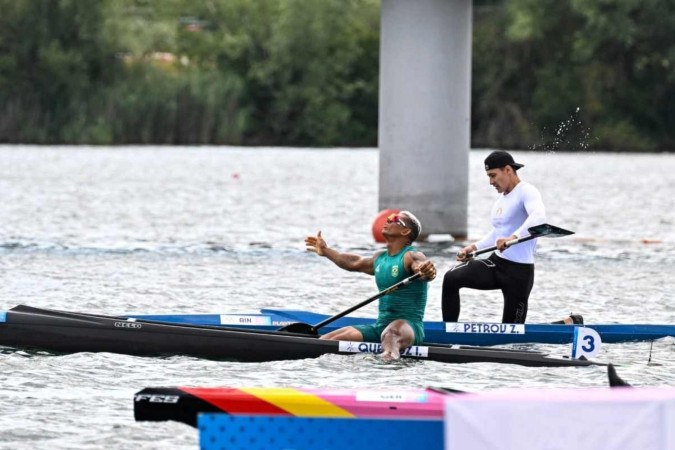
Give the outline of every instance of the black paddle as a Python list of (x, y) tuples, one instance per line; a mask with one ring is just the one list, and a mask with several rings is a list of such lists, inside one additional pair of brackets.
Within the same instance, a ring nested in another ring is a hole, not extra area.
[[(529, 236), (524, 237), (507, 241), (507, 247), (537, 238), (542, 237), (560, 237), (574, 234), (574, 232), (551, 225), (547, 224), (541, 224), (539, 225), (528, 228)], [(480, 254), (486, 253), (497, 249), (496, 245), (491, 247), (469, 253), (468, 257), (472, 258)]]
[(287, 325), (277, 331), (312, 335), (317, 336), (318, 334), (318, 330), (324, 326), (335, 321), (360, 308), (392, 292), (403, 286), (408, 284), (422, 276), (420, 273), (416, 273), (409, 277), (408, 277), (358, 304), (351, 307), (333, 316), (326, 319), (315, 325), (311, 325), (304, 323), (298, 322)]

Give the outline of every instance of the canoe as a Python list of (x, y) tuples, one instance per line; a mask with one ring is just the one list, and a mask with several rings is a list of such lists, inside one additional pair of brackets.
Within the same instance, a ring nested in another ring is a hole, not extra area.
[[(440, 450), (449, 449), (475, 449), (486, 448), (485, 442), (502, 442), (497, 439), (486, 440), (470, 446), (445, 447), (444, 431), (445, 421), (440, 419), (368, 418), (353, 419), (325, 417), (265, 416), (256, 415), (246, 416), (231, 415), (220, 413), (205, 413), (199, 415), (197, 424), (200, 450), (343, 450), (381, 450), (404, 449)], [(540, 438), (535, 444), (506, 447), (495, 444), (490, 448), (542, 448), (546, 439)], [(665, 432), (651, 425), (648, 430), (656, 436)], [(575, 446), (575, 450), (589, 450), (590, 447)], [(556, 430), (556, 435), (564, 435), (564, 430), (558, 431), (559, 426)], [(658, 450), (672, 450), (669, 446)], [(525, 425), (519, 429), (528, 429)]]
[[(379, 389), (313, 388), (219, 387), (204, 387), (180, 386), (176, 387), (148, 387), (134, 394), (134, 416), (136, 421), (177, 421), (196, 427), (199, 414), (208, 413), (222, 413), (234, 416), (239, 415), (250, 416), (255, 415), (297, 417), (333, 418), (434, 419), (444, 419), (444, 400), (450, 395), (467, 394), (451, 388), (431, 387), (425, 389), (411, 388), (397, 388)], [(620, 378), (613, 365), (608, 364), (607, 375), (610, 387), (625, 387), (631, 385)]]
[[(165, 323), (145, 320), (35, 308), (21, 304), (0, 315), (0, 345), (16, 348), (41, 350), (60, 353), (89, 352), (106, 352), (144, 356), (173, 355), (187, 355), (202, 358), (251, 362), (313, 358), (326, 354), (380, 353), (381, 344), (373, 343), (324, 340), (302, 335), (279, 332)], [(518, 364), (526, 366), (545, 367), (605, 365), (594, 361), (551, 356), (541, 352), (433, 344), (410, 347), (401, 353), (403, 357), (449, 363), (468, 363), (477, 362)]]
[[(425, 341), (434, 343), (487, 346), (522, 343), (568, 344), (573, 341), (575, 325), (539, 324), (511, 324), (466, 322), (450, 323), (427, 321), (425, 325)], [(198, 325), (221, 326), (272, 331), (289, 324), (298, 322), (310, 324), (317, 324), (330, 316), (299, 310), (263, 309), (258, 313), (200, 314), (181, 314), (125, 315), (141, 319), (165, 322)], [(585, 324), (584, 327), (592, 328), (600, 334), (603, 343), (616, 343), (636, 341), (649, 341), (675, 335), (675, 325), (645, 324)], [(322, 333), (327, 333), (343, 326), (373, 323), (375, 319), (363, 317), (344, 317), (318, 330)]]
[[(675, 409), (675, 389), (662, 387), (645, 389), (561, 388), (526, 388), (520, 387), (445, 397), (443, 419), (307, 417), (251, 414), (245, 415), (212, 412), (199, 414), (197, 421), (200, 449), (255, 449), (339, 450), (344, 449), (357, 450), (422, 449), (426, 450), (504, 448), (512, 449), (573, 448), (577, 450), (603, 448), (673, 450), (672, 416)], [(551, 444), (554, 438), (565, 444)]]
[(217, 388), (201, 387), (148, 387), (136, 393), (134, 397), (134, 416), (136, 421), (178, 421), (195, 427), (199, 413), (217, 412), (232, 415), (250, 415), (314, 417), (366, 418), (370, 417), (389, 418), (442, 419), (445, 391), (434, 389), (341, 389), (228, 387)]

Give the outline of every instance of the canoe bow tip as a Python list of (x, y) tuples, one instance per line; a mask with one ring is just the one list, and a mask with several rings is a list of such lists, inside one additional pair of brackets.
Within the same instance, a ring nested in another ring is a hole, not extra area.
[(627, 382), (620, 377), (616, 371), (615, 367), (611, 362), (607, 366), (607, 372), (610, 388), (623, 387), (632, 387), (632, 385)]

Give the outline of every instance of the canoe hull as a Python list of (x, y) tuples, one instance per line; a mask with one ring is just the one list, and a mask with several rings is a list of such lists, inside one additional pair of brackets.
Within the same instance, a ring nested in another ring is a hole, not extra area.
[[(512, 324), (478, 323), (464, 323), (452, 324), (456, 331), (448, 332), (448, 323), (428, 321), (425, 324), (425, 341), (432, 343), (486, 346), (525, 343), (568, 344), (573, 341), (575, 325), (533, 324), (524, 324), (515, 333)], [(329, 316), (300, 310), (288, 310), (262, 309), (260, 313), (244, 314), (177, 314), (131, 315), (127, 316), (147, 320), (196, 325), (220, 326), (271, 331), (295, 322), (315, 324), (324, 320)], [(583, 326), (596, 330), (600, 335), (603, 343), (616, 343), (654, 340), (675, 335), (675, 325), (641, 324), (587, 324)], [(324, 334), (344, 326), (373, 323), (375, 318), (353, 317), (344, 317), (320, 329), (320, 334)]]
[(288, 339), (279, 339), (273, 334), (205, 327), (173, 325), (143, 321), (131, 321), (113, 317), (65, 312), (26, 307), (19, 307), (7, 312), (6, 324), (0, 326), (0, 345), (11, 347), (44, 350), (59, 353), (94, 352), (107, 352), (140, 356), (185, 355), (210, 359), (229, 359), (246, 362), (251, 362), (318, 357), (326, 353), (337, 353), (337, 343), (308, 337), (295, 337)]
[[(90, 352), (106, 352), (141, 356), (184, 355), (210, 359), (222, 359), (250, 362), (315, 358), (325, 354), (381, 353), (381, 345), (373, 343), (333, 341), (293, 334), (228, 328), (172, 324), (107, 316), (41, 309), (20, 305), (5, 313), (4, 321), (0, 323), (0, 345), (25, 349), (33, 349), (61, 353)], [(573, 366), (583, 366), (599, 364), (590, 361), (551, 357), (540, 352), (439, 345), (412, 346), (402, 353), (404, 357), (450, 363), (492, 362), (542, 367)]]
[(292, 416), (299, 417), (392, 418), (442, 419), (445, 394), (429, 389), (384, 390), (324, 389), (294, 388), (246, 388), (162, 387), (150, 387), (140, 391), (134, 395), (134, 416), (136, 421), (165, 421), (172, 420), (196, 426), (198, 414), (212, 412), (240, 415)]

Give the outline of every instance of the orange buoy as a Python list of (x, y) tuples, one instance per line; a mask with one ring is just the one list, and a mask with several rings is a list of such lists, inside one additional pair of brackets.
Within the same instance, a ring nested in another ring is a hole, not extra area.
[(642, 240), (641, 238), (641, 243), (646, 244), (659, 244), (663, 242), (660, 240), (655, 239), (643, 238)]
[(386, 242), (382, 234), (382, 229), (386, 221), (386, 219), (389, 215), (399, 213), (401, 210), (393, 209), (386, 209), (379, 212), (375, 218), (372, 224), (372, 233), (374, 238), (376, 242), (382, 243)]

